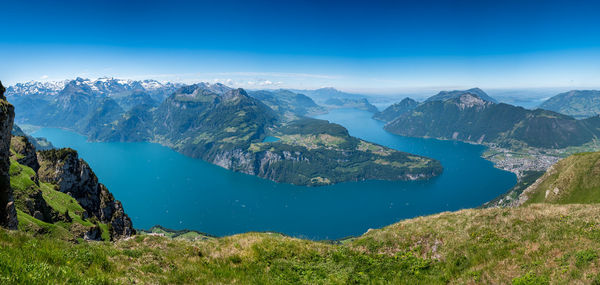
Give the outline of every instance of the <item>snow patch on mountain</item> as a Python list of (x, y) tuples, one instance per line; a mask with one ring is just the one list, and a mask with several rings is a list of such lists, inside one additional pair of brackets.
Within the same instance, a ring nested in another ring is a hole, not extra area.
[(9, 86), (6, 91), (6, 96), (28, 95), (32, 95), (36, 94), (52, 96), (57, 95), (65, 86), (69, 81), (68, 79), (63, 81), (51, 82), (47, 82), (31, 81), (23, 83), (18, 83), (12, 86)]
[[(6, 96), (27, 96), (31, 95), (54, 96), (59, 94), (67, 85), (71, 84), (76, 86), (87, 87), (99, 95), (116, 96), (130, 93), (134, 91), (145, 91), (149, 92), (158, 91), (165, 89), (175, 89), (182, 85), (168, 82), (164, 83), (151, 79), (142, 81), (125, 79), (119, 79), (111, 77), (104, 77), (93, 80), (79, 77), (73, 80), (41, 82), (37, 81), (31, 81), (24, 83), (18, 83), (7, 88)], [(219, 89), (215, 85), (214, 89)]]

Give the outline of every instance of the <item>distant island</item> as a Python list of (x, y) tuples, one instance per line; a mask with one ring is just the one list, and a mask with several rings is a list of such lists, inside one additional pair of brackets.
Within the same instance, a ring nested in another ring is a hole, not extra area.
[[(100, 79), (95, 81), (79, 78), (53, 87), (47, 86), (39, 92), (30, 92), (24, 84), (10, 90), (8, 98), (15, 106), (17, 111), (17, 122), (39, 126), (67, 128), (85, 135), (91, 140), (128, 142), (143, 141), (156, 142), (170, 147), (188, 156), (205, 160), (228, 169), (253, 175), (279, 182), (313, 186), (326, 185), (347, 181), (378, 180), (415, 180), (432, 178), (443, 171), (439, 162), (432, 159), (395, 150), (350, 136), (344, 127), (321, 120), (313, 119), (305, 116), (325, 112), (325, 108), (318, 105), (308, 96), (287, 90), (261, 91), (246, 92), (242, 89), (234, 89), (224, 85), (203, 83), (192, 85), (161, 84), (153, 81), (125, 81), (114, 79)], [(359, 99), (360, 105), (354, 107), (368, 106), (366, 99)], [(269, 141), (267, 137), (277, 138)]]

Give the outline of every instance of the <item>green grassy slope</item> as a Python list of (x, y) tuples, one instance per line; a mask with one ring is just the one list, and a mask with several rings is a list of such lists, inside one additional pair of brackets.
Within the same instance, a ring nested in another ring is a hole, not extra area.
[[(55, 185), (48, 183), (36, 182), (35, 171), (29, 167), (20, 164), (14, 160), (11, 160), (10, 172), (11, 180), (11, 186), (14, 192), (14, 196), (19, 224), (19, 230), (41, 236), (49, 236), (57, 239), (74, 241), (81, 237), (84, 233), (94, 227), (100, 227), (101, 235), (103, 240), (110, 240), (110, 236), (107, 225), (101, 223), (93, 219), (84, 219), (83, 216), (85, 211), (77, 201), (67, 194), (55, 190)], [(34, 218), (34, 211), (40, 212), (41, 219)]]
[(576, 154), (568, 157), (558, 162), (550, 169), (532, 186), (525, 191), (524, 195), (528, 198), (527, 203), (555, 203), (559, 204), (576, 203), (600, 203), (600, 152), (592, 152)]
[(373, 230), (360, 237), (337, 244), (296, 239), (276, 234), (250, 233), (226, 237), (192, 241), (156, 236), (142, 235), (115, 243), (101, 242), (76, 244), (45, 237), (34, 237), (27, 233), (0, 230), (0, 280), (7, 282), (36, 283), (168, 283), (279, 284), (292, 283), (315, 284), (377, 283), (435, 284), (498, 283), (529, 284), (591, 282), (600, 280), (600, 228), (597, 223), (600, 218), (600, 205), (554, 205), (544, 204), (510, 209), (466, 210), (407, 220), (379, 230)]
[(543, 171), (525, 171), (522, 176), (518, 181), (516, 185), (510, 189), (505, 193), (499, 196), (494, 199), (483, 204), (480, 208), (499, 207), (513, 207), (518, 205), (520, 196), (525, 190), (539, 179), (545, 172)]

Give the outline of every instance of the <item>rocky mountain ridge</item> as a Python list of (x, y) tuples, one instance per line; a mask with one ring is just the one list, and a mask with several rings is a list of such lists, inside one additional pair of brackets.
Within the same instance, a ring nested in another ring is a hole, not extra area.
[[(390, 122), (403, 114), (413, 110), (419, 105), (434, 101), (445, 101), (451, 99), (457, 99), (463, 101), (461, 105), (463, 109), (467, 105), (487, 103), (487, 102), (494, 103), (499, 103), (478, 87), (466, 90), (440, 91), (439, 93), (428, 98), (424, 102), (420, 103), (408, 97), (398, 102), (391, 105), (384, 110), (375, 114), (372, 118), (386, 122)], [(463, 95), (474, 95), (469, 97)]]
[(51, 150), (37, 152), (37, 156), (40, 167), (37, 172), (39, 181), (49, 183), (57, 186), (55, 190), (65, 193), (74, 198), (83, 208), (86, 212), (85, 216), (97, 218), (101, 222), (110, 225), (110, 234), (112, 239), (131, 236), (135, 231), (133, 228), (131, 220), (125, 213), (122, 205), (120, 201), (114, 199), (114, 197), (103, 184), (99, 183), (98, 179), (90, 167), (84, 160), (79, 158), (77, 152), (69, 148), (65, 149)]

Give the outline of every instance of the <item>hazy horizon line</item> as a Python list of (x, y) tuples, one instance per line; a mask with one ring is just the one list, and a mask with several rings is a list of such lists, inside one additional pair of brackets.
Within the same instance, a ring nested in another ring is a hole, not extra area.
[[(308, 88), (304, 86), (281, 86), (274, 84), (261, 84), (258, 81), (255, 85), (249, 84), (240, 84), (240, 81), (208, 79), (188, 80), (171, 80), (167, 79), (163, 80), (158, 79), (154, 76), (147, 77), (141, 76), (131, 76), (127, 77), (115, 76), (100, 76), (96, 77), (82, 76), (77, 76), (74, 78), (57, 79), (53, 78), (43, 78), (3, 83), (7, 88), (11, 86), (32, 82), (49, 83), (55, 83), (74, 80), (78, 78), (94, 81), (105, 78), (135, 81), (153, 80), (162, 83), (169, 83), (190, 85), (194, 84), (203, 83), (214, 84), (219, 83), (234, 88), (241, 88), (247, 90), (278, 90), (282, 89), (297, 90), (315, 90), (325, 88), (332, 88), (347, 93), (351, 93), (363, 95), (382, 96), (390, 96), (411, 93), (417, 93), (434, 92), (458, 90), (466, 90), (474, 88), (479, 88), (485, 91), (519, 91), (536, 90), (541, 91), (570, 90), (593, 90), (600, 89), (600, 85), (567, 85), (525, 86), (505, 87), (495, 86), (483, 87), (477, 84), (469, 85), (440, 85), (418, 86), (406, 86), (394, 88), (350, 88), (338, 87), (333, 85)], [(254, 73), (257, 74), (267, 74), (265, 73)], [(267, 83), (272, 82), (266, 79)], [(242, 73), (248, 74), (246, 71)]]

